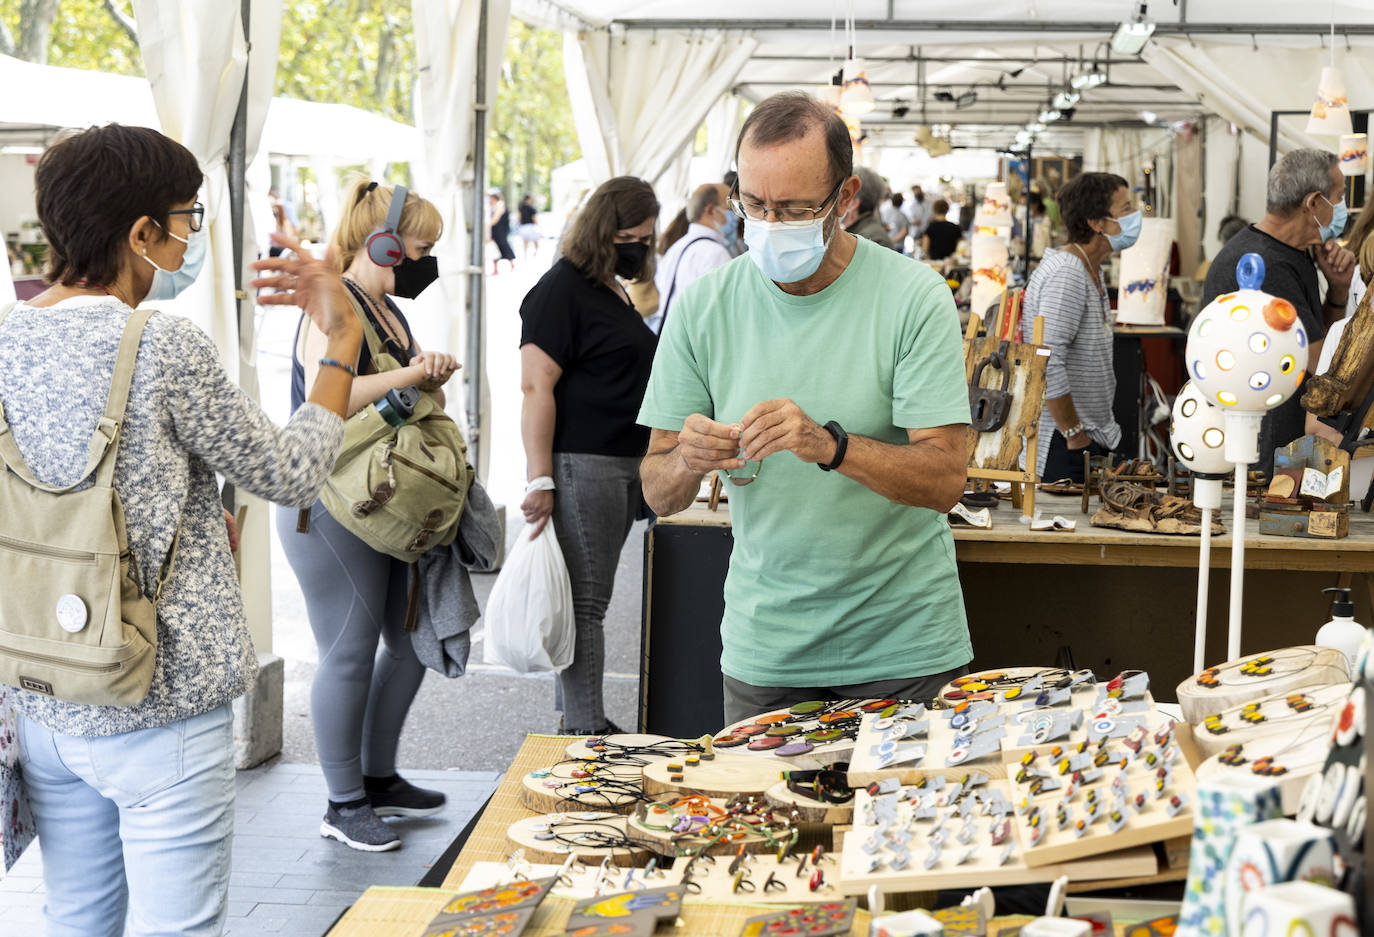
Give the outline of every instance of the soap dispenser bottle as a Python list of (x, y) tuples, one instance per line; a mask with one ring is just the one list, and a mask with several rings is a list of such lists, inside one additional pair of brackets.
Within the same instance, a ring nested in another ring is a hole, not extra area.
[(1366, 632), (1365, 628), (1353, 619), (1354, 608), (1349, 588), (1332, 587), (1323, 589), (1323, 593), (1332, 593), (1336, 595), (1332, 605), (1331, 620), (1322, 626), (1317, 633), (1315, 643), (1320, 646), (1332, 647), (1341, 651), (1346, 659), (1348, 673), (1353, 673), (1357, 657)]

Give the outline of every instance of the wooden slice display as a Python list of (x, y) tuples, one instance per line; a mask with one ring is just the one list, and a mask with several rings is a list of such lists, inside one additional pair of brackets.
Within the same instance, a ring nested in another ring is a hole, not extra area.
[(789, 789), (785, 781), (779, 781), (766, 791), (764, 795), (770, 804), (786, 813), (795, 812), (803, 823), (832, 825), (849, 823), (853, 820), (854, 805), (853, 800), (840, 804), (830, 803), (799, 794)]
[[(700, 747), (696, 740), (682, 740), (660, 735), (636, 733), (620, 733), (601, 737), (577, 738), (569, 743), (566, 750), (569, 757), (578, 758), (598, 757), (608, 761), (623, 761), (633, 758), (648, 761), (669, 758), (676, 760), (698, 751)], [(622, 752), (617, 746), (629, 747), (637, 750), (632, 754)], [(659, 751), (646, 750), (657, 746)]]
[(1346, 701), (1350, 688), (1349, 683), (1337, 683), (1323, 686), (1309, 687), (1253, 701), (1207, 716), (1194, 728), (1193, 737), (1198, 750), (1204, 758), (1219, 754), (1234, 744), (1262, 738), (1275, 741), (1290, 739), (1307, 731), (1309, 724), (1317, 723), (1324, 728), (1330, 726)]
[(604, 845), (597, 841), (604, 836), (618, 839), (626, 835), (626, 817), (617, 813), (589, 812), (559, 813), (529, 817), (513, 823), (507, 830), (507, 838), (513, 848), (523, 849), (528, 860), (535, 863), (561, 864), (571, 852), (582, 863), (600, 863), (609, 855), (613, 864), (624, 867), (643, 864), (649, 857), (649, 851), (636, 845)]
[(526, 808), (539, 813), (551, 813), (573, 811), (597, 811), (626, 812), (642, 799), (643, 783), (638, 766), (611, 763), (585, 762), (572, 760), (527, 773), (522, 779), (520, 801)]
[(791, 838), (775, 825), (773, 841), (764, 834), (734, 830), (714, 843), (708, 829), (710, 824), (729, 822), (725, 815), (727, 801), (712, 798), (710, 811), (696, 815), (708, 817), (706, 828), (697, 823), (690, 824), (696, 831), (684, 829), (682, 833), (664, 827), (675, 825), (675, 821), (694, 813), (695, 808), (677, 807), (670, 811), (663, 810), (664, 805), (651, 805), (628, 815), (626, 819), (628, 837), (633, 841), (663, 856), (673, 857), (693, 854), (705, 846), (707, 854), (712, 856), (733, 855), (742, 847), (746, 853), (758, 853), (776, 850), (778, 839)]
[[(720, 753), (711, 760), (701, 760), (696, 764), (688, 764), (685, 758), (654, 761), (643, 769), (643, 785), (646, 793), (655, 796), (667, 793), (699, 794), (711, 798), (728, 798), (736, 794), (761, 794), (779, 780), (781, 770), (789, 766), (773, 761), (739, 755)], [(680, 775), (681, 780), (672, 780)]]
[(1337, 649), (1315, 646), (1297, 646), (1247, 656), (1206, 669), (1179, 684), (1177, 694), (1185, 720), (1197, 727), (1209, 715), (1265, 698), (1293, 692), (1309, 687), (1348, 682), (1349, 676), (1344, 654)]

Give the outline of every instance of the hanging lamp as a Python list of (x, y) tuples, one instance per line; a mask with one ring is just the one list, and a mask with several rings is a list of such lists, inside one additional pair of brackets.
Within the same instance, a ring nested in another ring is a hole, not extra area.
[(1331, 64), (1323, 67), (1306, 130), (1307, 134), (1338, 136), (1352, 134), (1353, 129), (1343, 77), (1335, 66), (1335, 23), (1333, 2), (1331, 33)]
[(853, 4), (851, 0), (846, 26), (848, 45), (848, 56), (843, 71), (843, 89), (840, 100), (840, 110), (843, 116), (856, 118), (873, 111), (875, 107), (875, 99), (863, 65), (854, 55), (855, 31), (853, 13)]

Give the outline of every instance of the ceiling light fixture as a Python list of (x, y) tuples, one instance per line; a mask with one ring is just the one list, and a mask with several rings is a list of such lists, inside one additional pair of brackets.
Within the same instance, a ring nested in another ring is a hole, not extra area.
[(1147, 19), (1147, 3), (1143, 0), (1133, 20), (1124, 21), (1119, 25), (1110, 42), (1111, 51), (1124, 55), (1138, 55), (1148, 42), (1155, 30), (1155, 24)]
[(973, 106), (977, 102), (978, 98), (977, 91), (971, 88), (958, 96), (955, 101), (956, 109), (966, 109)]
[(1108, 78), (1106, 74), (1100, 67), (1095, 66), (1091, 71), (1073, 76), (1070, 82), (1072, 88), (1079, 91), (1086, 90), (1101, 86), (1107, 82)]
[(1057, 109), (1073, 107), (1077, 104), (1080, 99), (1080, 93), (1067, 89), (1058, 93), (1052, 100), (1052, 106)]
[(1046, 124), (1059, 120), (1062, 115), (1060, 110), (1056, 109), (1047, 109), (1040, 111), (1038, 117), (1038, 122)]
[(852, 0), (846, 21), (846, 29), (848, 41), (848, 58), (843, 70), (843, 89), (840, 99), (840, 111), (846, 117), (856, 118), (873, 111), (875, 107), (875, 99), (863, 65), (855, 56), (855, 31)]

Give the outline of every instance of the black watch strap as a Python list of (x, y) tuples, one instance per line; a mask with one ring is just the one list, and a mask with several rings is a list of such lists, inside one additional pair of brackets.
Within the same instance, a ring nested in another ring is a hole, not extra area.
[(844, 429), (836, 421), (830, 421), (823, 426), (836, 441), (836, 448), (835, 455), (829, 464), (817, 463), (818, 467), (823, 471), (833, 471), (839, 468), (845, 457), (847, 448), (848, 436)]

